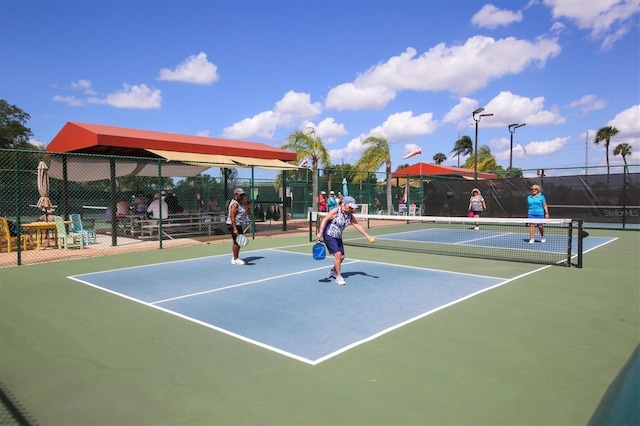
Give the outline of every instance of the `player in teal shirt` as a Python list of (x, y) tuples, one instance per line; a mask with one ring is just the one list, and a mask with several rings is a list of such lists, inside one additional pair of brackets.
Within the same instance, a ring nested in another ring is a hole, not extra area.
[[(545, 197), (541, 192), (539, 185), (532, 185), (531, 190), (532, 194), (527, 196), (528, 208), (528, 218), (539, 219), (544, 219), (549, 217), (549, 212)], [(529, 244), (534, 244), (534, 237), (535, 227), (537, 226), (541, 236), (541, 242), (546, 242), (544, 235), (544, 227), (542, 223), (531, 222), (529, 231), (530, 237)]]

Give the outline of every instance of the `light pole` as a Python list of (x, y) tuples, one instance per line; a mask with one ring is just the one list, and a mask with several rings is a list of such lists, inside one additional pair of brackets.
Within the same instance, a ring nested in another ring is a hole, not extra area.
[(474, 181), (478, 182), (477, 181), (478, 177), (478, 124), (483, 116), (493, 116), (493, 113), (484, 114), (480, 114), (486, 109), (480, 108), (472, 112), (472, 117), (475, 122), (475, 138), (474, 161)]
[(515, 132), (515, 129), (526, 125), (526, 123), (521, 124), (515, 123), (508, 125), (508, 127), (510, 134), (510, 154), (509, 169), (507, 175), (508, 176), (510, 176), (512, 167), (513, 141), (513, 136)]

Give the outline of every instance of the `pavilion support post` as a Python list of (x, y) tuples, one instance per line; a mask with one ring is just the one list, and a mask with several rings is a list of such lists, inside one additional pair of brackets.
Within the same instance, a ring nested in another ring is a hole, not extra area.
[(287, 231), (287, 195), (286, 190), (287, 186), (286, 179), (286, 170), (282, 170), (282, 177), (283, 187), (282, 191), (283, 197), (282, 202), (283, 210), (282, 208), (283, 231)]
[(117, 194), (116, 167), (116, 162), (113, 148), (111, 148), (111, 155), (109, 159), (110, 171), (110, 199), (108, 208), (112, 214), (110, 214), (111, 220), (111, 234), (112, 246), (117, 246), (117, 241), (118, 225), (116, 212)]

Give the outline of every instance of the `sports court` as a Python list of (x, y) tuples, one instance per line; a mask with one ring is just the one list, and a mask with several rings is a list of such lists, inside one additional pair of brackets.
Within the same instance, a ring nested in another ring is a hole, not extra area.
[[(639, 232), (591, 229), (583, 242), (584, 264), (582, 268), (402, 251), (385, 245), (385, 239), (406, 244), (418, 233), (435, 234), (436, 230), (404, 230), (399, 233), (379, 232), (377, 244), (348, 245), (343, 274), (348, 284), (338, 287), (328, 275), (332, 259), (313, 260), (308, 236), (255, 239), (241, 251), (247, 265), (231, 265), (229, 242), (0, 269), (2, 383), (34, 424), (584, 424), (592, 418), (638, 343), (639, 275)], [(447, 233), (447, 246), (467, 246), (485, 251), (507, 243), (503, 234), (481, 224), (478, 232)], [(555, 252), (555, 237), (551, 231), (543, 251), (539, 242), (532, 247), (526, 242), (508, 249), (529, 257), (540, 251)]]

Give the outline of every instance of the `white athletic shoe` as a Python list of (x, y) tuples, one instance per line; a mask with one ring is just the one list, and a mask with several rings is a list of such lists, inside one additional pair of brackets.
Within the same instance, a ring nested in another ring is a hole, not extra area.
[(546, 241), (546, 240), (543, 236), (541, 239), (542, 244), (543, 243), (547, 242)]
[(479, 226), (475, 226), (474, 229), (475, 230), (477, 230), (475, 231), (479, 230)]
[(346, 282), (342, 276), (337, 276), (336, 279), (336, 284), (341, 285), (345, 285), (346, 283)]
[(232, 256), (231, 260), (231, 264), (234, 265), (236, 264), (236, 261)]
[(529, 244), (534, 244), (535, 240), (534, 242), (534, 239), (530, 239), (529, 242)]
[(331, 269), (329, 274), (330, 278), (335, 278), (337, 277), (337, 273), (335, 269), (336, 268), (333, 268)]
[(240, 258), (236, 259), (232, 258), (231, 260), (231, 264), (234, 265), (243, 265), (246, 263)]

